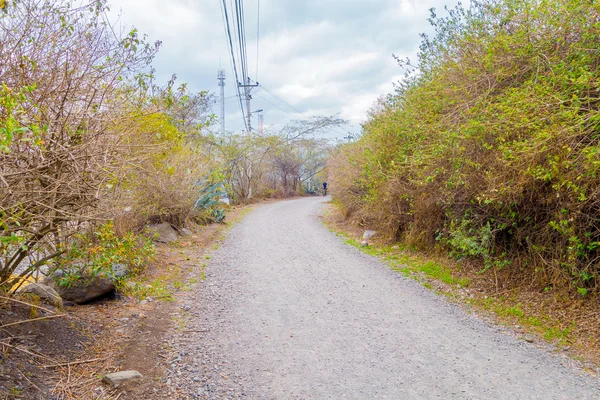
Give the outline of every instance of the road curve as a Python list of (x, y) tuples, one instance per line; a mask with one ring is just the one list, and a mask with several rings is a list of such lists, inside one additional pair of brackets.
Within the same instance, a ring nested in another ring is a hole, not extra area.
[(392, 271), (376, 259), (348, 246), (323, 226), (316, 216), (325, 200), (313, 197), (275, 203), (259, 207), (233, 228), (207, 266), (207, 279), (200, 288), (195, 301), (200, 308), (186, 338), (194, 344), (195, 358), (202, 367), (200, 373), (211, 377), (195, 396), (201, 398), (302, 399), (599, 399), (599, 381), (569, 366), (568, 360), (506, 334), (408, 279)]

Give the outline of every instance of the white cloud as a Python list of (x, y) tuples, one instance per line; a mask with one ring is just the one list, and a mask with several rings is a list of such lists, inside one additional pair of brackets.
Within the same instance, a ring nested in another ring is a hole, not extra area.
[[(418, 33), (430, 30), (426, 20), (431, 8), (441, 9), (445, 5), (454, 6), (457, 0), (378, 0), (367, 2), (360, 0), (311, 0), (295, 1), (261, 0), (261, 35), (259, 52), (258, 79), (269, 91), (260, 90), (254, 96), (252, 109), (265, 109), (265, 124), (280, 126), (293, 117), (338, 113), (352, 123), (352, 128), (355, 132), (377, 98), (393, 89), (392, 83), (400, 78), (402, 72), (391, 57), (391, 53), (415, 58), (420, 40)], [(174, 0), (167, 2), (156, 0), (115, 0), (112, 5), (114, 15), (121, 8), (123, 12), (120, 22), (125, 30), (134, 25), (151, 40), (161, 40), (164, 44), (154, 63), (158, 77), (164, 81), (174, 73), (193, 90), (210, 90), (218, 93), (216, 75), (220, 60), (227, 73), (226, 96), (233, 96), (236, 91), (230, 64), (230, 55), (224, 32), (219, 0)], [(256, 59), (256, 3), (245, 1), (248, 67), (251, 78), (255, 79)], [(238, 103), (228, 100), (226, 121), (228, 129), (243, 129), (243, 123)], [(269, 93), (273, 93), (291, 104), (293, 109)]]

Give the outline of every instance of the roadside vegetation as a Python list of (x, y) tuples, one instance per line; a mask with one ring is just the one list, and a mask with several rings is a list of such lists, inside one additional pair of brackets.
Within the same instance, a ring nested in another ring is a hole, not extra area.
[(207, 92), (192, 93), (185, 84), (178, 84), (176, 77), (162, 84), (156, 81), (151, 63), (161, 43), (151, 43), (134, 28), (120, 31), (108, 16), (109, 4), (103, 1), (83, 5), (70, 1), (25, 0), (1, 2), (0, 23), (0, 291), (14, 291), (33, 276), (59, 271), (56, 281), (66, 287), (81, 279), (118, 278), (139, 274), (154, 257), (154, 234), (146, 230), (146, 226), (167, 223), (179, 233), (183, 228), (224, 221), (227, 207), (220, 199), (228, 198), (230, 204), (244, 204), (264, 197), (283, 197), (314, 192), (319, 185), (330, 146), (314, 136), (344, 121), (334, 117), (318, 117), (305, 121), (293, 121), (280, 131), (268, 132), (261, 136), (237, 133), (217, 134), (212, 128), (217, 118), (212, 112), (215, 96)]
[(431, 11), (432, 36), (423, 35), (417, 63), (397, 58), (397, 62), (407, 72), (392, 94), (380, 98), (369, 114), (358, 141), (340, 146), (328, 162), (331, 193), (343, 219), (357, 226), (378, 231), (382, 241), (441, 259), (440, 264), (400, 262), (403, 273), (418, 273), (446, 282), (463, 282), (475, 294), (466, 301), (532, 329), (549, 340), (578, 345), (584, 351), (598, 348), (597, 324), (600, 289), (600, 187), (598, 179), (600, 160), (600, 72), (600, 7), (597, 2), (570, 0), (544, 1), (522, 0), (484, 0), (449, 10), (442, 17)]
[(563, 290), (581, 298), (597, 299), (600, 285), (600, 224), (597, 217), (600, 203), (598, 177), (600, 162), (599, 66), (600, 62), (600, 7), (597, 3), (574, 0), (546, 1), (473, 1), (471, 8), (460, 6), (441, 18), (432, 11), (430, 21), (436, 33), (431, 37), (423, 36), (417, 65), (407, 60), (397, 60), (408, 71), (394, 93), (382, 98), (371, 111), (360, 139), (339, 149), (329, 162), (331, 193), (348, 217), (363, 225), (380, 230), (389, 239), (427, 250), (438, 249), (457, 259), (475, 261), (483, 273), (499, 273), (498, 287), (528, 285), (544, 291)]
[[(83, 304), (115, 291), (133, 300), (173, 300), (173, 292), (191, 287), (203, 276), (183, 279), (180, 270), (169, 264), (156, 226), (165, 226), (178, 237), (194, 237), (191, 243), (204, 243), (202, 235), (213, 241), (205, 225), (225, 222), (229, 208), (269, 197), (284, 197), (314, 193), (320, 186), (331, 144), (316, 137), (330, 128), (345, 123), (337, 117), (318, 116), (304, 121), (292, 121), (280, 130), (268, 130), (262, 135), (234, 132), (216, 133), (217, 118), (212, 111), (216, 97), (207, 91), (193, 92), (174, 75), (168, 82), (157, 82), (152, 63), (162, 43), (152, 42), (134, 28), (111, 20), (110, 4), (105, 0), (84, 3), (71, 0), (0, 0), (0, 315), (3, 325), (0, 347), (13, 356), (44, 358), (29, 351), (40, 346), (39, 354), (53, 351), (54, 321), (66, 330), (76, 327), (63, 319), (70, 316), (60, 310), (65, 302)], [(72, 342), (63, 344), (67, 351), (54, 353), (56, 364), (63, 365), (63, 358), (73, 356)], [(25, 327), (35, 327), (50, 340), (42, 345), (38, 337), (23, 335)], [(32, 368), (24, 372), (40, 385), (40, 370)], [(15, 375), (12, 388), (18, 390), (21, 375)], [(13, 389), (1, 386), (0, 396)], [(35, 382), (28, 388), (38, 395)]]

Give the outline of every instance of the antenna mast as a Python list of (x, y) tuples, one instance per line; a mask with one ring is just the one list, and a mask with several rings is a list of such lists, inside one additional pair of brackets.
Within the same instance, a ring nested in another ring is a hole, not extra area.
[(221, 131), (222, 135), (225, 135), (225, 78), (225, 72), (223, 69), (219, 69), (218, 74), (218, 84), (220, 88), (221, 111)]

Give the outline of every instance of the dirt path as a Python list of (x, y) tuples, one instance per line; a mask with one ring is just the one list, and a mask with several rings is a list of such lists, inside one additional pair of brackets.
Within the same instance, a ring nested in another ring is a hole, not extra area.
[(568, 358), (555, 355), (500, 331), (430, 292), (417, 283), (391, 271), (376, 259), (346, 245), (324, 227), (315, 216), (320, 209), (323, 198), (306, 198), (267, 205), (256, 209), (232, 230), (207, 267), (207, 278), (181, 309), (180, 317), (187, 322), (172, 339), (176, 357), (170, 361), (170, 379), (174, 398), (329, 399), (600, 399), (600, 382), (570, 366)]

